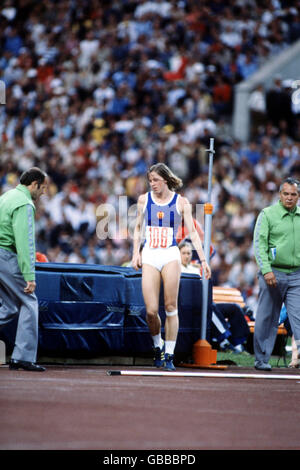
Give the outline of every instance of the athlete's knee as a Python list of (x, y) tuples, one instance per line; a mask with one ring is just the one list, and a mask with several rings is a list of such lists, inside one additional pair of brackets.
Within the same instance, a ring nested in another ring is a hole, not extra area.
[(158, 312), (157, 309), (148, 308), (146, 314), (147, 320), (150, 321), (155, 321), (158, 316)]
[(174, 317), (178, 315), (178, 311), (177, 308), (166, 308), (165, 311), (167, 317)]
[(171, 300), (169, 301), (170, 300), (165, 300), (165, 311), (168, 312), (175, 312), (173, 311), (177, 310), (177, 303)]

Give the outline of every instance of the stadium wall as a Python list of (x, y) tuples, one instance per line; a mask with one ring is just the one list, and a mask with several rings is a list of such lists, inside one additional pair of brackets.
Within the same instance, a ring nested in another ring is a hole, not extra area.
[(280, 74), (282, 80), (289, 79), (294, 80), (294, 88), (299, 88), (300, 84), (300, 39), (297, 42), (277, 56), (276, 56), (268, 62), (247, 80), (239, 84), (235, 87), (234, 100), (233, 120), (232, 125), (234, 138), (244, 143), (249, 140), (250, 130), (250, 112), (248, 104), (250, 94), (258, 84), (262, 84), (266, 90), (269, 89), (272, 84), (274, 77), (278, 74)]

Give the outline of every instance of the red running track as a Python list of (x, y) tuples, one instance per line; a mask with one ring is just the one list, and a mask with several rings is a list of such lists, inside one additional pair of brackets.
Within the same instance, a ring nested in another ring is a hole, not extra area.
[[(92, 366), (65, 366), (51, 365), (42, 373), (9, 370), (7, 366), (0, 366), (0, 449), (13, 450), (133, 450), (159, 450), (268, 449), (300, 449), (300, 409), (299, 405), (300, 371), (283, 368), (273, 369), (272, 374), (299, 374), (299, 380), (247, 379), (220, 377), (170, 377), (145, 377), (109, 376), (106, 371), (128, 369), (128, 367)], [(253, 369), (243, 369), (232, 366), (227, 373), (258, 373)], [(140, 370), (152, 370), (145, 367)], [(178, 368), (180, 372), (186, 369)]]

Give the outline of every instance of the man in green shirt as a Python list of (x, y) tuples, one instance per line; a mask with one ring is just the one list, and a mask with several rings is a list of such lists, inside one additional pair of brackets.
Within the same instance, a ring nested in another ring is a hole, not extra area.
[(14, 370), (21, 369), (35, 371), (43, 371), (46, 369), (35, 363), (38, 343), (38, 303), (35, 291), (36, 284), (35, 279), (35, 207), (34, 202), (46, 191), (48, 176), (37, 167), (33, 167), (23, 173), (20, 178), (20, 183), (17, 187), (6, 192), (0, 198), (0, 328), (3, 327), (17, 315), (19, 316), (14, 349), (11, 357), (10, 368)]
[(254, 341), (255, 369), (268, 371), (272, 370), (269, 361), (275, 344), (280, 313), (283, 302), (286, 307), (288, 316), (298, 349), (298, 355), (300, 351), (300, 208), (297, 204), (299, 198), (300, 182), (293, 178), (286, 178), (281, 184), (279, 192), (280, 198), (277, 203), (262, 210), (257, 219), (254, 232), (254, 252), (259, 269), (258, 279), (260, 288), (255, 323)]

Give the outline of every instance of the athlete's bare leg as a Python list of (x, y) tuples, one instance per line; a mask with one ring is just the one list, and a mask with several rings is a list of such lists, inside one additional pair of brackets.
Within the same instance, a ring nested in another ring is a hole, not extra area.
[[(165, 265), (161, 272), (163, 281), (164, 289), (164, 300), (165, 310), (168, 312), (173, 312), (178, 309), (178, 295), (180, 279), (181, 271), (181, 267), (179, 261), (175, 260)], [(165, 328), (165, 341), (176, 341), (179, 327), (178, 314), (170, 316), (166, 315)]]
[(142, 288), (143, 296), (146, 308), (146, 318), (147, 322), (150, 332), (151, 336), (155, 336), (161, 332), (161, 322), (160, 317), (158, 313), (159, 305), (159, 298), (161, 282), (161, 277), (160, 273), (157, 269), (152, 266), (147, 264), (143, 264), (142, 269)]

